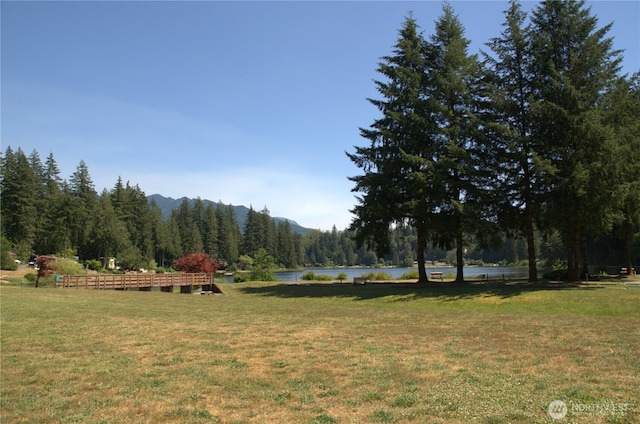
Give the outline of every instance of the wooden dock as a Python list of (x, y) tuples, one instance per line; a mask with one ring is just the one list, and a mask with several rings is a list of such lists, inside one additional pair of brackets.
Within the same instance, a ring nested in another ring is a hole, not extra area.
[(102, 274), (68, 275), (62, 276), (56, 283), (56, 288), (63, 288), (113, 290), (129, 290), (150, 291), (154, 288), (158, 288), (164, 292), (173, 292), (175, 287), (180, 287), (180, 293), (193, 293), (196, 286), (201, 286), (204, 292), (223, 293), (213, 280), (213, 276), (205, 273), (167, 273), (159, 274), (137, 273), (126, 273), (124, 274)]

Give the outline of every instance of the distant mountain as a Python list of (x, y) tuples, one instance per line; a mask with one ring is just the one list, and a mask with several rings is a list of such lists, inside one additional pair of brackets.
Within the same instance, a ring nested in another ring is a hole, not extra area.
[[(196, 200), (183, 197), (178, 199), (174, 199), (170, 197), (165, 197), (159, 194), (153, 194), (146, 197), (149, 202), (153, 200), (161, 211), (161, 215), (163, 219), (167, 219), (170, 216), (173, 209), (178, 208), (185, 198), (193, 206)], [(244, 231), (247, 216), (250, 209), (245, 206), (232, 206), (235, 212), (237, 222), (241, 231)], [(288, 221), (291, 227), (291, 231), (294, 233), (304, 234), (311, 229), (303, 227), (296, 222), (288, 218), (276, 217), (271, 217), (277, 224), (282, 221)], [(205, 206), (211, 204), (217, 209), (219, 202), (214, 202), (209, 200), (201, 199)], [(226, 204), (223, 206), (230, 206)]]

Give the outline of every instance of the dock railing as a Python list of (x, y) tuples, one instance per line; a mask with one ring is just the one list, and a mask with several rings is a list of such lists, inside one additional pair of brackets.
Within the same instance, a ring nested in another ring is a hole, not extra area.
[(215, 285), (211, 275), (204, 273), (166, 273), (160, 274), (138, 273), (127, 273), (123, 274), (97, 274), (75, 275), (63, 275), (56, 283), (56, 288), (113, 289), (119, 290), (138, 289), (149, 290), (155, 287), (163, 288), (178, 287), (190, 287), (197, 286), (210, 287)]

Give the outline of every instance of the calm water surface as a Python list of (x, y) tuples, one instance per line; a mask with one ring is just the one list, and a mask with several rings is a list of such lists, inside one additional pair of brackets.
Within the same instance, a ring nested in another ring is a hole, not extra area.
[[(341, 273), (345, 273), (347, 277), (347, 281), (353, 280), (353, 278), (362, 276), (363, 274), (383, 272), (391, 276), (392, 280), (400, 277), (404, 274), (413, 270), (417, 272), (417, 268), (404, 267), (400, 268), (378, 268), (361, 267), (357, 268), (306, 268), (300, 271), (275, 272), (279, 281), (287, 282), (301, 280), (304, 273), (312, 271), (316, 274), (328, 275), (334, 277)], [(465, 267), (463, 271), (465, 277), (471, 277), (479, 275), (488, 275), (489, 279), (504, 278), (528, 277), (528, 269), (519, 267)], [(426, 269), (428, 277), (433, 272), (441, 272), (446, 276), (447, 274), (456, 275), (456, 267), (431, 267)]]

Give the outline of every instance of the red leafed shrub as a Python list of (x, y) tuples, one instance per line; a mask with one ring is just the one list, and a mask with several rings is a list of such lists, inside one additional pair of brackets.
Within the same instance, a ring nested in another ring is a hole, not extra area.
[(188, 273), (215, 273), (219, 266), (219, 264), (211, 258), (209, 254), (201, 253), (190, 253), (174, 261), (173, 264), (176, 269)]
[(48, 256), (38, 256), (35, 261), (35, 265), (38, 269), (35, 287), (38, 287), (39, 281), (41, 277), (46, 277), (50, 275), (57, 267), (51, 263), (55, 258)]

